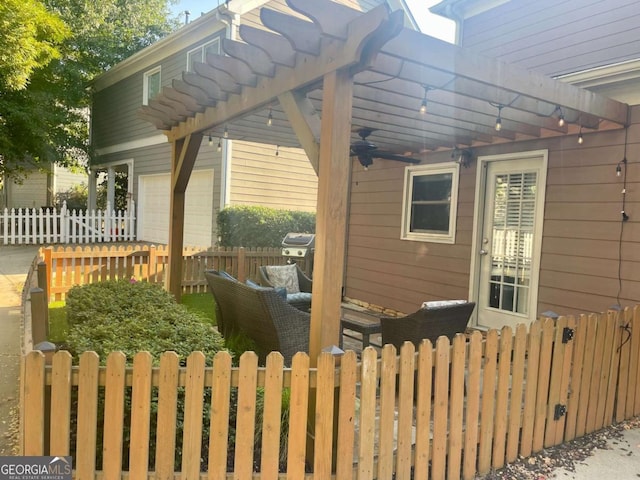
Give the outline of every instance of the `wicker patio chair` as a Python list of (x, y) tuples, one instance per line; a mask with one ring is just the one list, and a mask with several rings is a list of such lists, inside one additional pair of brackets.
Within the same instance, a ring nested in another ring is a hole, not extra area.
[(257, 347), (257, 353), (262, 361), (270, 351), (279, 351), (283, 356), (288, 366), (296, 352), (309, 352), (310, 314), (299, 310), (288, 304), (273, 288), (251, 287), (234, 279), (222, 276), (220, 271), (206, 270), (205, 275), (216, 304), (217, 321), (220, 332), (225, 338), (241, 333), (253, 340)]
[[(295, 268), (300, 292), (293, 293), (287, 292), (287, 303), (303, 311), (308, 312), (310, 311), (311, 303), (312, 281), (313, 280), (309, 279), (296, 263)], [(262, 286), (273, 287), (280, 286), (282, 285), (275, 285), (270, 279), (267, 270), (267, 266), (259, 266), (260, 282)]]
[(405, 341), (412, 341), (417, 348), (423, 339), (429, 339), (434, 345), (440, 336), (445, 336), (451, 341), (456, 334), (465, 332), (470, 317), (475, 306), (475, 302), (466, 302), (462, 303), (454, 301), (455, 302), (437, 302), (435, 306), (426, 306), (413, 313), (403, 317), (381, 317), (381, 331), (383, 344), (392, 344), (399, 350)]

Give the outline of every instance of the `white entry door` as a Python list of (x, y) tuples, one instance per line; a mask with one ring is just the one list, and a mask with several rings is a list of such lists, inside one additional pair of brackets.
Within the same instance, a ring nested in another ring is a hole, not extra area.
[(514, 327), (520, 323), (528, 324), (536, 318), (537, 297), (546, 177), (547, 151), (512, 155), (480, 158), (479, 202), (484, 200), (478, 219), (475, 247), (476, 261), (474, 276), (477, 280), (475, 291), (478, 327), (499, 328), (505, 325)]

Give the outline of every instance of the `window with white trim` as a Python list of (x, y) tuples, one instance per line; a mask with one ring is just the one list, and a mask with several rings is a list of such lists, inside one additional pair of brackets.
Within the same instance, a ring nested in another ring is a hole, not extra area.
[(459, 163), (440, 164), (412, 166), (405, 169), (401, 239), (408, 240), (455, 244), (459, 171)]
[(149, 100), (152, 99), (160, 93), (161, 83), (161, 67), (159, 66), (153, 69), (148, 71), (144, 73), (143, 94), (143, 105), (148, 105)]
[(187, 53), (187, 71), (194, 71), (194, 64), (197, 62), (206, 63), (206, 56), (209, 54), (220, 54), (221, 50), (220, 39), (219, 37), (192, 50)]

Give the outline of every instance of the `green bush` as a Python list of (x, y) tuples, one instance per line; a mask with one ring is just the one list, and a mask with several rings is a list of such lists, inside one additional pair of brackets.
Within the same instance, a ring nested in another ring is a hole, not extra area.
[(240, 246), (249, 248), (260, 247), (280, 247), (282, 239), (290, 232), (305, 233), (315, 233), (315, 213), (286, 210), (279, 210), (266, 207), (246, 206), (235, 206), (222, 209), (217, 216), (217, 222), (220, 239), (219, 245), (229, 247)]
[(132, 283), (128, 281), (109, 281), (75, 287), (70, 290), (67, 299), (67, 316), (70, 327), (67, 343), (73, 354), (77, 355), (85, 351), (94, 351), (100, 355), (101, 361), (105, 362), (109, 351), (123, 351), (129, 360), (139, 351), (149, 351), (157, 362), (161, 353), (165, 351), (175, 351), (184, 362), (192, 351), (202, 351), (210, 362), (215, 353), (223, 349), (223, 341), (219, 333), (197, 315), (189, 312), (183, 305), (177, 304), (171, 295), (158, 286), (142, 282)]
[[(224, 349), (221, 335), (199, 315), (190, 313), (185, 306), (177, 304), (171, 295), (158, 286), (141, 282), (133, 283), (126, 281), (109, 281), (71, 288), (67, 297), (67, 312), (70, 329), (67, 339), (67, 346), (76, 359), (83, 351), (96, 351), (104, 365), (109, 352), (122, 350), (131, 364), (134, 354), (140, 351), (150, 351), (157, 365), (161, 353), (174, 350), (180, 357), (183, 366), (192, 351), (203, 351), (210, 366), (215, 353)], [(178, 391), (177, 429), (176, 436), (176, 469), (181, 465), (182, 438), (184, 411), (184, 388)], [(153, 468), (155, 460), (156, 423), (158, 392), (154, 387), (151, 400), (151, 424), (149, 468)], [(104, 391), (101, 390), (98, 406), (99, 414), (97, 453), (97, 464), (101, 467), (103, 421), (104, 413)], [(204, 419), (203, 447), (208, 446), (208, 429), (211, 406), (211, 388), (206, 388), (202, 415)], [(128, 468), (128, 443), (130, 439), (129, 420), (125, 419), (123, 467)], [(127, 390), (125, 397), (126, 411), (130, 412), (131, 390)], [(72, 402), (77, 409), (77, 397)]]

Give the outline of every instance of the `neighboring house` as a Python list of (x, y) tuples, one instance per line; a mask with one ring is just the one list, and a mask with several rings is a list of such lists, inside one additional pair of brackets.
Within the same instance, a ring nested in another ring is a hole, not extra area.
[(46, 168), (28, 169), (24, 172), (24, 176), (18, 181), (9, 178), (2, 181), (2, 187), (0, 191), (0, 208), (36, 208), (53, 206), (56, 202), (56, 195), (67, 192), (75, 186), (82, 184), (87, 185), (87, 173), (77, 173), (55, 164), (50, 164)]
[[(101, 75), (93, 84), (92, 127), (92, 144), (97, 154), (92, 165), (93, 179), (105, 171), (109, 179), (109, 195), (113, 195), (113, 178), (116, 171), (128, 173), (129, 197), (137, 202), (137, 239), (145, 241), (167, 243), (169, 236), (169, 216), (171, 145), (163, 134), (138, 115), (140, 108), (165, 88), (181, 82), (183, 71), (192, 72), (197, 68), (211, 68), (196, 65), (206, 60), (207, 53), (218, 54), (222, 38), (235, 38), (240, 25), (261, 26), (257, 8), (266, 4), (277, 10), (289, 11), (282, 0), (232, 0), (201, 16), (168, 37), (141, 51)], [(187, 188), (184, 245), (205, 246), (215, 245), (217, 238), (216, 213), (228, 205), (261, 205), (275, 208), (314, 211), (316, 206), (317, 176), (302, 149), (279, 146), (279, 138), (275, 134), (269, 144), (256, 144), (239, 139), (227, 140), (222, 132), (206, 132)], [(346, 4), (361, 9), (367, 9), (379, 4), (382, 0), (342, 0)], [(94, 203), (96, 180), (90, 182), (90, 203)], [(255, 129), (269, 129), (266, 117), (264, 123), (256, 124)], [(273, 123), (281, 121), (274, 112)]]

